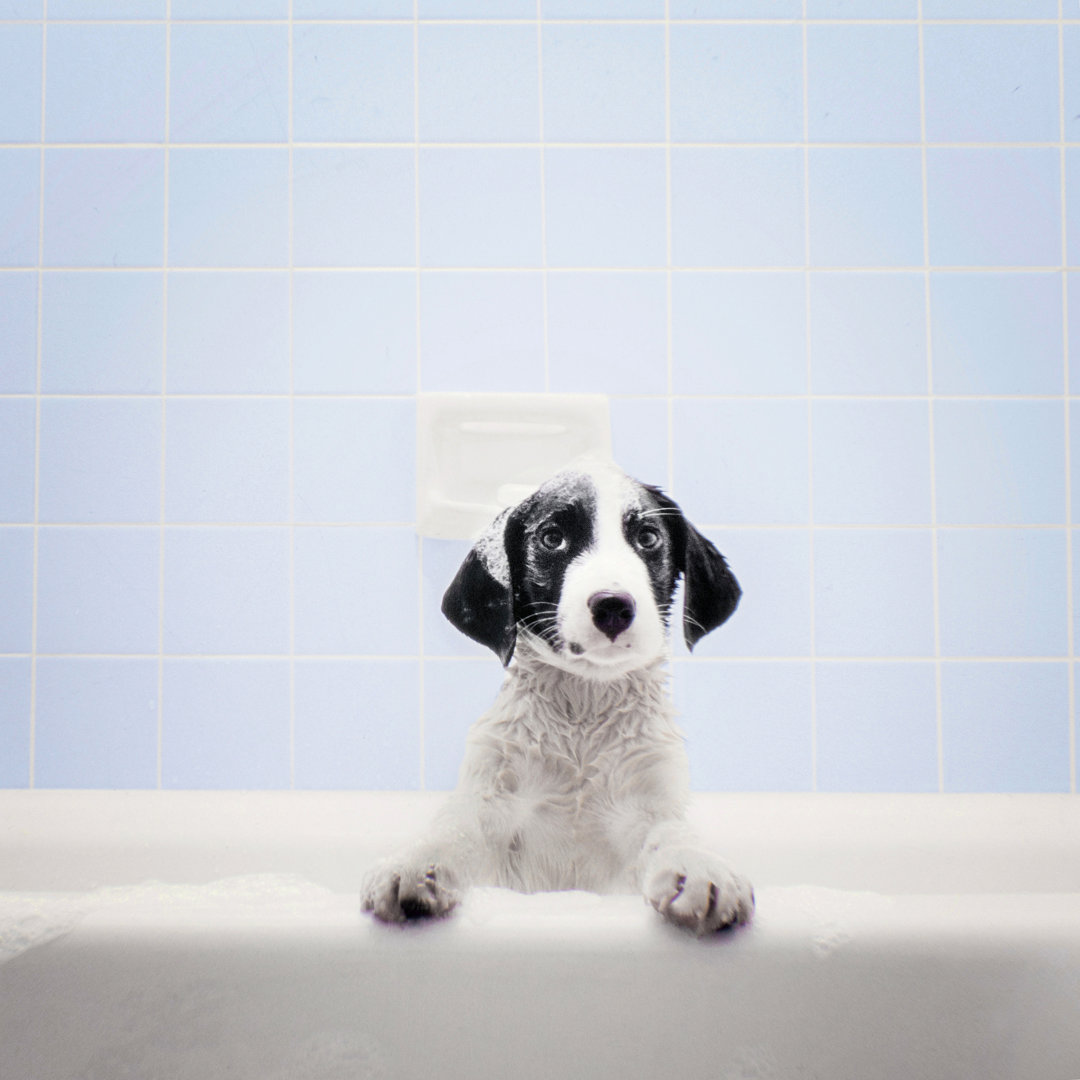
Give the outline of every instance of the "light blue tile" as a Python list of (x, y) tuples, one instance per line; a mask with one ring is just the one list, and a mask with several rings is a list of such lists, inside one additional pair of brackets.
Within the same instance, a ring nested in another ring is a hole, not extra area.
[(420, 785), (419, 663), (415, 661), (314, 661), (297, 661), (295, 672), (295, 785), (302, 789), (391, 790), (417, 789)]
[(43, 14), (43, 0), (0, 0), (0, 19), (9, 20), (41, 19)]
[(300, 141), (386, 141), (411, 140), (414, 134), (413, 26), (316, 24), (297, 28), (293, 35), (293, 78), (294, 138)]
[(29, 659), (7, 658), (0, 657), (0, 744), (4, 749), (0, 757), (0, 788), (24, 788), (29, 786), (30, 778), (29, 746), (31, 721), (31, 663)]
[(51, 149), (45, 150), (44, 265), (56, 267), (115, 267), (160, 266), (163, 261), (164, 244), (165, 160), (163, 149), (93, 148), (89, 149)]
[(0, 275), (0, 324), (5, 328), (0, 338), (0, 393), (33, 393), (36, 387), (38, 282), (36, 273), (7, 272)]
[(38, 250), (40, 227), (39, 203), (40, 189), (40, 153), (35, 149), (0, 149), (0, 266), (36, 266), (38, 262)]
[[(539, 68), (536, 26), (492, 25), (477, 26), (461, 25), (420, 27), (418, 68), (419, 138), (426, 141), (505, 142), (537, 141), (539, 134)], [(408, 28), (410, 50), (413, 30)], [(411, 62), (407, 77), (412, 80)]]
[(450, 790), (456, 786), (469, 726), (492, 707), (505, 675), (497, 659), (490, 654), (488, 660), (426, 660), (424, 664), (424, 736), (425, 788), (429, 790)]
[(34, 752), (36, 788), (151, 788), (156, 787), (158, 691), (158, 665), (155, 659), (89, 659), (43, 658), (37, 661), (36, 719)]
[(489, 19), (522, 19), (535, 20), (537, 16), (537, 6), (535, 0), (418, 0), (418, 14), (421, 19), (466, 19), (470, 18)]
[(47, 653), (156, 653), (158, 648), (158, 592), (160, 541), (157, 530), (144, 528), (42, 528), (39, 535), (37, 650)]
[(40, 469), (40, 520), (47, 522), (71, 523), (80, 522), (124, 523), (157, 522), (160, 514), (161, 402), (149, 399), (44, 399), (41, 404)]
[(945, 790), (951, 792), (1063, 792), (1069, 791), (1069, 756), (1068, 671), (1065, 663), (1029, 664), (948, 664), (942, 670), (942, 716)]
[(614, 397), (609, 400), (612, 444), (614, 459), (626, 473), (645, 483), (666, 486), (669, 466), (668, 455), (668, 401), (662, 398), (626, 398)]
[(835, 25), (811, 27), (807, 34), (808, 66), (808, 119), (810, 139), (822, 142), (916, 142), (920, 140), (919, 39), (916, 26)]
[(686, 736), (692, 787), (696, 790), (742, 791), (808, 791), (812, 783), (811, 708), (811, 671), (809, 663), (757, 663), (689, 660), (676, 663), (673, 687), (678, 723)]
[(472, 657), (495, 657), (490, 650), (467, 637), (450, 624), (441, 611), (442, 598), (470, 549), (470, 542), (462, 540), (439, 540), (424, 537), (422, 541), (423, 639), (425, 656)]
[(673, 26), (670, 41), (671, 137), (678, 142), (713, 142), (800, 141), (803, 133), (803, 34), (797, 25), (713, 25)]
[(818, 401), (813, 404), (813, 452), (814, 522), (821, 524), (865, 524), (894, 525), (929, 524), (932, 516), (929, 411), (924, 401)]
[(293, 152), (294, 172), (294, 264), (300, 266), (394, 266), (415, 265), (415, 225), (414, 154), (412, 150), (384, 149), (298, 149)]
[(678, 266), (802, 266), (805, 260), (804, 225), (803, 152), (789, 149), (684, 149), (672, 151), (672, 220), (674, 261)]
[(97, 25), (53, 23), (49, 27), (47, 48), (45, 137), (48, 142), (158, 142), (165, 138), (166, 90), (166, 31), (164, 25), (133, 24)]
[(95, 272), (58, 272), (45, 274), (42, 283), (42, 390), (47, 393), (87, 394), (106, 393), (159, 393), (161, 388), (163, 292), (161, 273), (145, 272), (110, 274)]
[[(1071, 316), (1080, 311), (1080, 273), (1072, 272), (1066, 274), (1067, 282), (1067, 308)], [(1070, 359), (1080, 356), (1080, 318), (1070, 317), (1068, 346)], [(1069, 369), (1069, 384), (1068, 392), (1072, 394), (1080, 393), (1080, 364), (1070, 362)]]
[(923, 18), (928, 19), (970, 19), (974, 20), (1007, 19), (1056, 19), (1059, 13), (1057, 0), (923, 0)]
[(923, 211), (921, 158), (918, 150), (883, 148), (837, 149), (825, 148), (810, 150), (809, 172), (810, 254), (815, 266), (910, 266), (923, 264)]
[(404, 522), (413, 520), (415, 513), (415, 404), (411, 401), (325, 400), (298, 400), (294, 407), (294, 512), (296, 521), (333, 522)]
[(1057, 141), (1059, 133), (1058, 30), (1055, 26), (931, 25), (924, 29), (926, 124), (927, 139), (932, 142)]
[(259, 19), (263, 18), (284, 19), (289, 16), (289, 0), (171, 0), (170, 14), (173, 20), (188, 19)]
[(30, 528), (0, 528), (0, 653), (19, 652), (30, 652), (32, 643), (34, 536)]
[(175, 399), (168, 401), (166, 414), (165, 517), (169, 522), (274, 522), (288, 520), (289, 462), (289, 403), (281, 400), (219, 400)]
[(297, 653), (384, 656), (415, 655), (418, 647), (419, 607), (416, 536), (411, 527), (311, 527), (297, 530), (295, 540), (295, 640)]
[(34, 400), (0, 398), (0, 521), (13, 522), (32, 522), (34, 518), (34, 473), (36, 425)]
[(654, 267), (666, 264), (666, 177), (663, 151), (650, 149), (615, 149), (549, 149), (546, 154), (546, 211), (548, 264), (555, 266), (578, 267)]
[(169, 789), (277, 789), (290, 787), (290, 740), (289, 671), (287, 661), (234, 661), (176, 660), (164, 664), (162, 735), (162, 785)]
[(1080, 149), (1066, 149), (1066, 197), (1068, 209), (1067, 218), (1067, 259), (1069, 267), (1080, 267)]
[(414, 12), (414, 0), (293, 0), (293, 19), (323, 19), (346, 20), (371, 19), (412, 19)]
[(1073, 142), (1080, 140), (1080, 25), (1063, 25), (1063, 54), (1064, 136), (1066, 141)]
[(933, 792), (938, 790), (935, 670), (931, 663), (831, 663), (819, 665), (816, 676), (817, 774), (819, 790), (858, 792)]
[(924, 277), (918, 273), (870, 273), (812, 273), (810, 284), (810, 302), (812, 313), (812, 389), (819, 394), (925, 394), (928, 381)]
[(175, 266), (243, 266), (260, 267), (283, 266), (288, 264), (288, 188), (289, 156), (285, 149), (172, 149), (170, 160), (169, 217), (169, 263)]
[[(743, 591), (738, 608), (729, 621), (700, 640), (693, 650), (694, 657), (805, 657), (811, 653), (811, 556), (809, 531), (800, 529), (735, 529), (731, 530), (708, 530), (707, 535), (725, 556)], [(678, 616), (673, 616), (671, 634), (673, 652), (678, 657), (689, 657)]]
[(170, 654), (282, 654), (289, 650), (289, 538), (285, 528), (210, 528), (166, 528), (164, 535), (164, 649)]
[(681, 273), (674, 276), (672, 295), (673, 372), (675, 391), (681, 394), (805, 394), (807, 366), (805, 280), (802, 274), (781, 272), (768, 274), (708, 273)]
[(293, 383), (296, 393), (341, 393), (410, 394), (416, 391), (416, 360), (417, 352), (415, 276), (401, 273), (314, 273), (296, 274), (293, 280)]
[(798, 19), (802, 17), (803, 0), (670, 0), (670, 16), (673, 20), (684, 19)]
[(36, 430), (35, 404), (32, 399), (0, 399), (0, 522), (31, 523), (35, 516), (35, 452)]
[(420, 303), (421, 381), (424, 391), (540, 391), (544, 389), (543, 290), (540, 274), (457, 273), (422, 274)]
[(677, 399), (674, 406), (674, 495), (684, 510), (699, 525), (738, 524), (742, 525), (807, 524), (809, 516), (808, 419), (806, 403), (792, 400), (735, 402), (707, 400)]
[(607, 274), (599, 273), (553, 273), (548, 276), (548, 342), (551, 391), (623, 394), (664, 394), (667, 388), (667, 291), (665, 275), (658, 273)]
[(169, 275), (168, 359), (167, 376), (169, 393), (287, 393), (289, 389), (289, 279), (286, 273), (174, 272)]
[(521, 267), (541, 265), (541, 179), (539, 150), (517, 149), (430, 149), (420, 152), (420, 253), (423, 266), (476, 267)]
[(936, 479), (938, 519), (941, 524), (1032, 524), (1063, 523), (1065, 518), (1064, 439), (1064, 416), (1060, 401), (940, 401), (934, 404)]
[(547, 19), (625, 19), (629, 18), (646, 19), (664, 19), (664, 0), (542, 0), (542, 18)]
[(173, 142), (282, 142), (288, 138), (288, 116), (289, 38), (287, 25), (180, 25), (171, 29), (170, 100), (170, 137)]
[(821, 656), (901, 657), (933, 657), (934, 649), (933, 537), (929, 530), (902, 529), (838, 530), (817, 530), (814, 540), (814, 572), (815, 646)]
[(48, 7), (48, 18), (53, 19), (89, 20), (138, 19), (162, 19), (166, 16), (167, 0), (50, 0)]
[(544, 138), (558, 142), (639, 142), (663, 140), (665, 129), (665, 42), (663, 25), (590, 24), (547, 25), (543, 31)]
[(41, 135), (41, 88), (43, 33), (41, 25), (22, 25), (0, 26), (0, 69), (5, 72), (4, 94), (0, 106), (0, 142), (37, 142)]
[(941, 648), (943, 656), (1064, 656), (1068, 650), (1067, 632), (1066, 543), (1064, 530), (971, 529), (945, 530), (939, 533), (939, 593)]
[(930, 259), (936, 265), (983, 266), (1052, 266), (1061, 264), (1061, 194), (1059, 153), (1054, 149), (977, 149), (933, 149), (927, 152), (927, 183)]
[(931, 301), (934, 390), (941, 394), (1015, 394), (1052, 395), (1061, 393), (1064, 385), (1062, 286), (1059, 274), (945, 273), (931, 276)]
[(918, 0), (807, 0), (806, 9), (807, 19), (915, 19), (918, 14)]

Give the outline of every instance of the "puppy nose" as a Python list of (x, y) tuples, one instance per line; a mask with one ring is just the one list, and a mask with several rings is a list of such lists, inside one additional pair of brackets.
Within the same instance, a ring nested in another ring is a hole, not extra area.
[(619, 634), (626, 630), (632, 622), (635, 614), (635, 602), (629, 594), (606, 591), (601, 591), (593, 594), (587, 601), (595, 626), (603, 632), (611, 641), (615, 641)]

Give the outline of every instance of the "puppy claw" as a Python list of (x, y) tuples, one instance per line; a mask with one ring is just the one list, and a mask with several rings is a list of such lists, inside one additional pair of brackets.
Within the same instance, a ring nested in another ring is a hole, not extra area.
[(403, 923), (445, 917), (456, 907), (459, 901), (459, 893), (448, 883), (453, 880), (452, 875), (432, 865), (419, 869), (395, 869), (386, 865), (379, 865), (370, 872), (361, 891), (361, 909), (372, 914), (377, 920), (387, 923)]

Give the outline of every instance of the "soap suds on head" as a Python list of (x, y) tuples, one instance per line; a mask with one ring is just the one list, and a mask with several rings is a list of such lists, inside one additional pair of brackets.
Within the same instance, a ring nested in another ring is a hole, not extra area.
[(510, 588), (510, 574), (508, 557), (505, 549), (504, 532), (506, 521), (512, 509), (508, 508), (500, 513), (494, 521), (475, 543), (474, 549), (478, 557), (491, 577), (505, 587)]

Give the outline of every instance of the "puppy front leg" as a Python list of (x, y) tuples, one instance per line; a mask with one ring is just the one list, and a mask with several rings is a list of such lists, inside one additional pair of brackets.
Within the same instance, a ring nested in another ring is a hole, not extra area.
[(755, 905), (753, 889), (749, 882), (731, 869), (724, 860), (701, 845), (693, 831), (683, 821), (664, 821), (652, 827), (643, 845), (641, 865), (641, 886), (645, 899), (668, 921), (699, 936), (732, 926), (748, 923), (752, 918)]
[(361, 888), (361, 907), (382, 922), (395, 923), (445, 917), (459, 904), (463, 892), (474, 876), (480, 853), (478, 825), (461, 801), (451, 800), (437, 819), (429, 836), (403, 853), (383, 859), (367, 872)]

